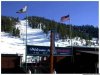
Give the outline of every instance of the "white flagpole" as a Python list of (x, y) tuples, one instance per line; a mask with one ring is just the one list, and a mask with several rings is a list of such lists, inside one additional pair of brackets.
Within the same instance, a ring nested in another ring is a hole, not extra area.
[(26, 10), (27, 12), (27, 6), (25, 6), (25, 7), (16, 12), (17, 13), (26, 13), (26, 39), (25, 43), (26, 47), (25, 56), (25, 62), (26, 74), (27, 72), (27, 23), (28, 25), (27, 21), (28, 17), (27, 14)]
[(26, 48), (25, 57), (26, 69), (27, 72), (27, 29), (28, 21), (27, 23), (28, 17), (27, 12), (26, 14)]

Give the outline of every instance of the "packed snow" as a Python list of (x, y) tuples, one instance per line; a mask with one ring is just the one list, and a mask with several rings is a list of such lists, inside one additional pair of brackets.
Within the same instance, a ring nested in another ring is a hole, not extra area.
[[(20, 38), (12, 36), (8, 33), (2, 32), (1, 33), (1, 48), (0, 46), (1, 50), (1, 53), (4, 54), (21, 54), (23, 56), (22, 60), (23, 58), (22, 62), (26, 61), (25, 60), (25, 52), (26, 46), (25, 48), (26, 44), (26, 29), (27, 31), (27, 45), (31, 45), (46, 46), (50, 46), (50, 38), (47, 38), (51, 36), (49, 34), (47, 35), (44, 33), (43, 32), (41, 29), (42, 28), (32, 29), (32, 28), (28, 26), (28, 20), (26, 23), (26, 20), (20, 20), (20, 22), (16, 24), (16, 28), (19, 28), (20, 32)], [(55, 46), (58, 47), (65, 47), (73, 45), (74, 46), (83, 46), (87, 43), (86, 42), (84, 39), (80, 39), (79, 37), (77, 38), (71, 39), (67, 39), (63, 41), (61, 40), (59, 40), (55, 41)], [(27, 25), (27, 30), (26, 28)]]

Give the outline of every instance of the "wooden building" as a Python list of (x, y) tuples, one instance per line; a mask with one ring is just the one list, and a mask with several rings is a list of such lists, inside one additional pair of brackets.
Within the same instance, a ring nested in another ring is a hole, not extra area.
[(22, 56), (17, 54), (1, 54), (1, 73), (18, 73), (23, 72), (25, 71), (20, 71), (21, 69), (21, 64), (22, 64), (21, 60)]

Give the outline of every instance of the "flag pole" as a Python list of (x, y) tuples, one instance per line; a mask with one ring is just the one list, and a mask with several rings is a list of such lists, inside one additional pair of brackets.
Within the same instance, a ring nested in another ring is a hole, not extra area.
[(27, 26), (28, 22), (27, 24), (28, 16), (26, 12), (26, 49), (25, 56), (25, 60), (26, 66), (25, 64), (26, 68), (26, 72), (27, 70)]
[(70, 21), (70, 19), (69, 19), (70, 31), (70, 42), (72, 48), (72, 29)]
[[(27, 6), (26, 6), (15, 13), (19, 13), (20, 14), (20, 13), (26, 13), (26, 41), (25, 41), (25, 45), (26, 45), (26, 51), (25, 51), (25, 68), (26, 68), (26, 71), (27, 71), (27, 25), (28, 23), (27, 23), (27, 19), (28, 19), (27, 12), (26, 11), (27, 10)], [(26, 73), (27, 73), (27, 72)]]
[(71, 42), (70, 40), (72, 52), (72, 61), (74, 64), (74, 54), (72, 42), (72, 29), (71, 20), (71, 16), (69, 20), (70, 30), (70, 38)]

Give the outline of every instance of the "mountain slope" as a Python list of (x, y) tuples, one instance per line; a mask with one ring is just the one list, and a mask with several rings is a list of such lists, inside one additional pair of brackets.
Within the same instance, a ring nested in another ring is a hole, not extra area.
[[(25, 48), (26, 42), (26, 21), (24, 20), (20, 20), (20, 22), (16, 24), (16, 29), (17, 27), (20, 31), (20, 38), (12, 36), (8, 33), (2, 32), (1, 33), (1, 47), (0, 49), (2, 50), (0, 50), (2, 54), (23, 54), (23, 58), (22, 58), (24, 63), (25, 59), (25, 54), (26, 46)], [(44, 33), (43, 32), (40, 27), (40, 30), (39, 28), (37, 29), (32, 29), (32, 28), (28, 26), (28, 23), (27, 25), (27, 45), (31, 45), (46, 46), (50, 46), (50, 33), (47, 35)], [(57, 46), (60, 47), (64, 47), (71, 46), (71, 39), (67, 39), (65, 40), (61, 41), (63, 40), (56, 40), (55, 43), (56, 48)], [(72, 43), (74, 46), (76, 42), (78, 46), (83, 46), (86, 42), (84, 39), (83, 41), (79, 39), (72, 39)]]

